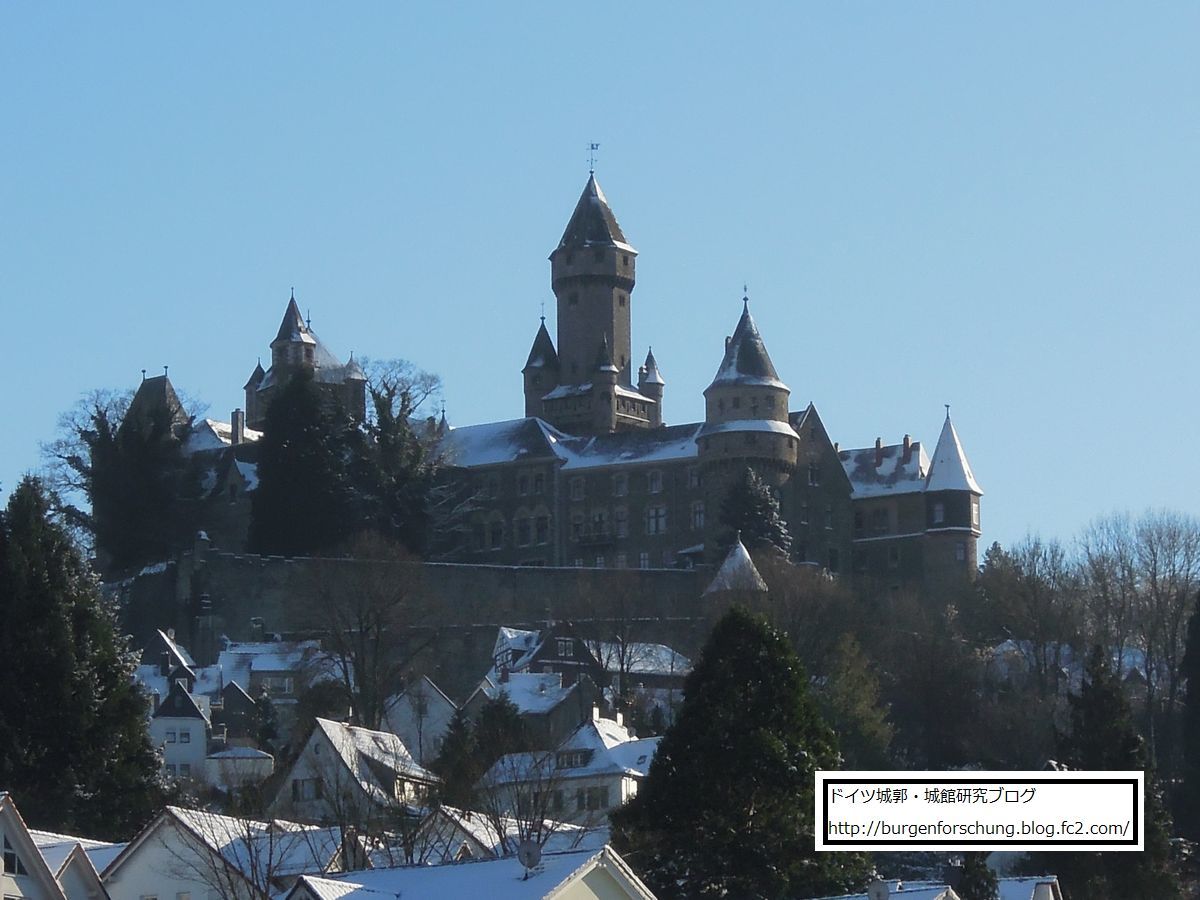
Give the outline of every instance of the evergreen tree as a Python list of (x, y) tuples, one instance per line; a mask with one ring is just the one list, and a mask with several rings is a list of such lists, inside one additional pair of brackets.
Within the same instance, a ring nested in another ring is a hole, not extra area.
[[(1180, 895), (1179, 880), (1169, 858), (1170, 819), (1164, 807), (1152, 771), (1146, 771), (1144, 812), (1145, 850), (1140, 853), (1048, 853), (1043, 860), (1034, 855), (1035, 864), (1054, 867), (1059, 874), (1067, 900), (1117, 900), (1134, 896), (1144, 900), (1172, 900)], [(1135, 728), (1128, 703), (1101, 647), (1095, 646), (1089, 657), (1080, 694), (1070, 696), (1070, 732), (1060, 739), (1060, 758), (1075, 770), (1141, 770), (1146, 768), (1143, 743)]]
[(533, 750), (525, 724), (516, 705), (511, 701), (501, 685), (502, 692), (495, 698), (490, 700), (481, 707), (475, 729), (476, 763), (481, 774), (485, 772), (501, 757), (508, 754)]
[(263, 437), (259, 440), (258, 485), (253, 497), (248, 545), (256, 553), (302, 556), (328, 550), (344, 539), (351, 522), (351, 495), (346, 467), (346, 432), (339, 416), (331, 414), (310, 373), (303, 371), (294, 376), (273, 398), (265, 418)]
[(843, 635), (834, 648), (831, 671), (818, 694), (824, 716), (837, 732), (845, 769), (886, 769), (890, 766), (889, 747), (894, 732), (880, 697), (880, 686), (870, 661), (853, 635), (848, 633)]
[(475, 785), (482, 773), (478, 769), (476, 744), (470, 721), (465, 711), (459, 708), (451, 719), (444, 736), (439, 754), (430, 768), (440, 777), (439, 798), (440, 802), (454, 807), (467, 809), (472, 808)]
[(1200, 597), (1198, 597), (1188, 624), (1187, 647), (1183, 660), (1181, 676), (1186, 680), (1186, 689), (1183, 714), (1183, 757), (1182, 782), (1176, 818), (1180, 834), (1193, 841), (1200, 841)]
[(999, 882), (996, 874), (986, 863), (987, 854), (980, 852), (967, 852), (964, 857), (961, 879), (955, 889), (961, 900), (999, 900)]
[(685, 698), (677, 718), (660, 741), (649, 775), (635, 797), (613, 815), (614, 842), (660, 898), (716, 896), (755, 898), (822, 895), (862, 886), (868, 874), (864, 858), (856, 854), (814, 852), (814, 771), (838, 767), (837, 742), (809, 697), (801, 664), (784, 638), (760, 619), (736, 607), (719, 620), (685, 684)]
[(275, 744), (279, 736), (276, 711), (269, 692), (265, 686), (256, 702), (257, 716), (256, 738), (259, 748), (268, 752), (275, 753)]
[(105, 603), (81, 553), (62, 526), (51, 518), (49, 501), (39, 480), (27, 477), (10, 496), (0, 532), (0, 683), (9, 687), (0, 693), (0, 784), (12, 792), (23, 812), (36, 827), (124, 840), (153, 814), (160, 797), (157, 782), (157, 761), (146, 731), (146, 701), (130, 680), (137, 661), (117, 632), (114, 610)]
[(790, 550), (792, 539), (780, 511), (780, 506), (770, 489), (751, 468), (747, 467), (739, 481), (732, 487), (722, 503), (720, 521), (725, 530), (723, 542), (727, 546), (732, 545), (739, 533), (742, 542), (750, 552), (771, 546), (786, 556)]

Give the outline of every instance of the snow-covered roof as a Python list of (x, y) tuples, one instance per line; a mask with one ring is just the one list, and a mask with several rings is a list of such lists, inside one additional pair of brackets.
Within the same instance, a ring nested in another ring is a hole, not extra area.
[(59, 874), (75, 848), (80, 847), (88, 857), (96, 871), (100, 872), (126, 845), (122, 843), (105, 842), (45, 831), (29, 829), (29, 836), (52, 872)]
[(712, 581), (704, 591), (705, 595), (721, 591), (746, 591), (767, 592), (767, 586), (754, 564), (749, 553), (739, 537), (730, 549)]
[(787, 390), (787, 386), (780, 380), (766, 349), (760, 333), (749, 311), (748, 300), (744, 300), (744, 309), (733, 334), (728, 341), (722, 362), (709, 388), (725, 386), (764, 386)]
[(559, 247), (601, 244), (616, 245), (630, 252), (637, 253), (629, 245), (603, 192), (592, 173), (581, 194), (576, 206), (560, 240)]
[[(519, 844), (529, 825), (509, 816), (498, 816), (442, 805), (428, 815), (420, 827), (425, 840), (432, 844), (432, 858), (448, 861), (454, 860), (464, 837), (468, 838), (486, 854), (496, 857), (511, 853)], [(590, 828), (563, 822), (546, 822), (545, 827), (551, 832), (542, 846), (543, 852), (562, 852), (574, 850), (598, 850), (608, 842), (610, 832), (607, 827)]]
[[(896, 879), (891, 879), (884, 882), (888, 888), (888, 898), (897, 897), (903, 900), (949, 900), (958, 896), (945, 882), (917, 881), (903, 881)], [(811, 900), (869, 900), (867, 892), (856, 893), (816, 898)]]
[(279, 820), (267, 822), (224, 816), (203, 811), (168, 806), (167, 811), (213, 852), (220, 854), (231, 866), (249, 877), (260, 875), (268, 860), (272, 874), (277, 877), (324, 871), (341, 849), (341, 830), (336, 827), (321, 827)]
[(500, 626), (493, 650), (494, 667), (504, 666), (512, 670), (520, 670), (527, 666), (542, 644), (541, 632)]
[(772, 419), (749, 419), (734, 419), (723, 422), (705, 423), (699, 432), (699, 436), (704, 436), (720, 433), (738, 433), (749, 432), (782, 434), (796, 439), (797, 434), (790, 424)]
[(497, 761), (484, 777), (484, 783), (501, 784), (546, 776), (558, 763), (560, 753), (572, 751), (588, 751), (580, 764), (554, 770), (557, 778), (575, 778), (608, 775), (646, 777), (661, 737), (637, 739), (629, 729), (613, 720), (601, 718), (582, 723), (553, 752), (541, 751), (509, 754)]
[(998, 879), (998, 900), (1061, 900), (1061, 890), (1056, 875), (1038, 875), (1033, 876), (1002, 877)]
[(691, 668), (691, 661), (667, 645), (643, 642), (628, 642), (623, 646), (613, 642), (589, 641), (587, 645), (608, 673), (619, 673), (623, 660), (628, 675), (685, 675)]
[(697, 455), (696, 438), (702, 426), (700, 422), (652, 429), (636, 429), (591, 437), (572, 438), (560, 445), (560, 453), (565, 460), (563, 470), (577, 470), (617, 465), (650, 464), (695, 459)]
[(229, 759), (264, 759), (269, 760), (274, 758), (270, 754), (264, 751), (249, 747), (236, 746), (225, 750), (208, 754), (207, 758), (216, 760)]
[(876, 497), (923, 491), (930, 466), (929, 461), (921, 442), (911, 442), (907, 451), (903, 444), (895, 444), (839, 451), (838, 457), (851, 484), (853, 498)]
[(552, 896), (568, 882), (597, 867), (613, 869), (631, 897), (646, 898), (653, 897), (611, 847), (605, 846), (601, 851), (583, 850), (560, 853), (544, 853), (538, 866), (528, 871), (514, 856), (491, 860), (468, 861), (434, 866), (413, 866), (362, 870), (335, 876), (303, 876), (293, 889), (293, 894), (305, 889), (321, 900), (395, 900), (399, 898), (486, 898), (490, 900), (538, 900)]
[(974, 476), (948, 412), (933, 455), (926, 487), (927, 491), (941, 491), (945, 490), (966, 491), (979, 495), (983, 492)]
[(554, 709), (575, 691), (576, 685), (563, 687), (561, 673), (546, 673), (512, 672), (507, 677), (507, 681), (497, 682), (490, 677), (485, 677), (477, 689), (493, 700), (505, 694), (522, 714), (533, 715), (544, 714)]
[[(232, 445), (233, 428), (230, 423), (206, 418), (195, 424), (182, 448), (183, 455), (190, 455), (199, 452), (222, 450)], [(262, 438), (262, 431), (244, 428), (244, 441), (251, 444)]]
[(523, 418), (479, 425), (450, 428), (442, 442), (443, 457), (446, 465), (466, 468), (533, 459), (553, 459), (559, 456), (557, 446), (570, 437), (537, 418)]
[(317, 717), (316, 724), (347, 770), (369, 797), (383, 804), (393, 802), (395, 783), (382, 783), (377, 773), (379, 767), (396, 775), (431, 783), (437, 780), (436, 776), (418, 764), (400, 738), (394, 734), (344, 724)]

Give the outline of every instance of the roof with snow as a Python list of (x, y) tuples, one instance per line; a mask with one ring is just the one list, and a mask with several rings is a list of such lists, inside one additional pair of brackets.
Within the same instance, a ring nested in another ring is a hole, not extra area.
[(435, 866), (413, 866), (362, 870), (335, 876), (302, 876), (293, 888), (289, 899), (306, 892), (320, 900), (394, 900), (398, 898), (485, 897), (489, 900), (530, 900), (555, 896), (560, 889), (596, 868), (607, 870), (623, 888), (627, 896), (652, 900), (653, 896), (616, 852), (606, 845), (601, 851), (584, 850), (561, 853), (544, 853), (538, 866), (528, 871), (514, 856), (491, 860), (471, 861)]
[(571, 246), (588, 246), (596, 244), (616, 245), (632, 251), (600, 186), (592, 173), (587, 182), (559, 243), (559, 249)]
[(486, 675), (477, 689), (490, 699), (505, 695), (523, 715), (538, 715), (548, 713), (570, 697), (578, 685), (563, 686), (561, 673), (545, 673), (513, 672), (507, 675), (507, 682)]
[[(593, 777), (599, 775), (621, 775), (639, 778), (647, 776), (661, 737), (637, 739), (629, 729), (613, 720), (602, 718), (594, 718), (581, 724), (553, 751), (539, 751), (509, 754), (498, 760), (484, 776), (484, 783), (501, 784), (545, 777), (552, 768), (557, 779)], [(559, 754), (583, 750), (576, 765), (558, 767)]]
[(639, 380), (640, 383), (665, 385), (665, 381), (660, 371), (651, 347), (648, 352), (645, 362), (643, 365), (644, 372)]
[(748, 298), (744, 298), (744, 309), (733, 334), (728, 342), (722, 362), (709, 388), (732, 385), (767, 386), (787, 390), (787, 386), (780, 380), (767, 352), (764, 342), (748, 307)]
[(930, 466), (929, 460), (921, 442), (911, 442), (906, 451), (903, 443), (840, 451), (838, 457), (850, 482), (854, 498), (873, 497), (923, 491)]
[(626, 642), (623, 646), (614, 642), (588, 641), (588, 647), (608, 673), (618, 673), (624, 660), (626, 672), (631, 675), (683, 675), (690, 671), (692, 664), (690, 660), (667, 645), (655, 643), (637, 642)]
[[(206, 418), (194, 424), (192, 430), (183, 444), (182, 451), (186, 456), (195, 453), (222, 450), (232, 446), (232, 424)], [(251, 443), (258, 441), (262, 436), (262, 431), (244, 428), (244, 442)]]
[(742, 591), (765, 592), (769, 589), (754, 564), (747, 549), (738, 537), (731, 547), (713, 580), (705, 590), (704, 595), (724, 591)]
[(973, 474), (948, 411), (933, 455), (926, 487), (927, 491), (941, 491), (945, 490), (968, 491), (978, 495), (983, 493)]
[(395, 795), (395, 777), (400, 776), (429, 783), (437, 782), (436, 776), (418, 764), (400, 738), (394, 734), (344, 724), (321, 718), (316, 718), (317, 728), (334, 750), (345, 768), (368, 796), (383, 804), (391, 803)]
[[(903, 900), (957, 900), (958, 896), (945, 882), (925, 881), (904, 881), (897, 879), (883, 880), (888, 889), (888, 898), (897, 897)], [(812, 900), (868, 900), (868, 893), (860, 892), (826, 897), (812, 898)]]
[[(303, 343), (313, 348), (313, 379), (321, 383), (340, 383), (350, 380), (366, 380), (361, 367), (353, 359), (345, 365), (326, 347), (303, 317), (293, 296), (289, 303), (276, 336), (271, 344), (272, 348), (281, 343)], [(278, 376), (273, 365), (257, 383), (257, 390), (264, 390), (275, 385)], [(257, 369), (247, 386), (255, 382)]]
[[(475, 845), (471, 851), (496, 858), (510, 853), (521, 843), (523, 832), (528, 830), (528, 824), (509, 816), (498, 816), (442, 805), (428, 815), (419, 828), (424, 840), (433, 844), (433, 858), (439, 858), (448, 862), (454, 860), (465, 838)], [(591, 828), (560, 822), (548, 822), (547, 826), (551, 833), (542, 846), (543, 852), (559, 852), (591, 849), (594, 853), (607, 843), (610, 833), (607, 827)]]
[(998, 879), (998, 900), (1061, 900), (1062, 895), (1057, 876), (1053, 875), (1037, 875), (1033, 876), (1002, 877)]
[(557, 369), (559, 365), (559, 359), (550, 335), (545, 325), (545, 321), (543, 317), (525, 365), (524, 369), (541, 368)]
[(41, 855), (52, 872), (59, 874), (76, 847), (81, 848), (97, 872), (102, 871), (127, 844), (98, 841), (80, 837), (44, 831), (28, 829), (29, 835)]

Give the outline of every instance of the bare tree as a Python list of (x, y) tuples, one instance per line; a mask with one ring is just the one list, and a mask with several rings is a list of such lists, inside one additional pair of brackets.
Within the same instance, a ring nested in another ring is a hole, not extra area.
[(1139, 615), (1137, 550), (1132, 521), (1128, 514), (1116, 514), (1094, 520), (1084, 530), (1078, 543), (1084, 592), (1084, 622), (1089, 644), (1102, 646), (1110, 651), (1118, 661), (1124, 661), (1127, 650), (1135, 646), (1138, 640), (1138, 619)]

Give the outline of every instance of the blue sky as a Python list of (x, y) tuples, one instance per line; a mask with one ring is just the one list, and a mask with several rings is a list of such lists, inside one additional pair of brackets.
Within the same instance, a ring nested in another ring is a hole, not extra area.
[(234, 6), (9, 4), (0, 6), (0, 293), (6, 349), (0, 491), (39, 464), (38, 442), (54, 436), (56, 415), (91, 387), (135, 387), (141, 368), (162, 371), (220, 418), (242, 403), (241, 386), (274, 334), (292, 286), (321, 336), (341, 356), (403, 357), (443, 375), (449, 419), (460, 425), (522, 414), (520, 373), (544, 301), (554, 331), (548, 260), (586, 179), (588, 142), (601, 142), (596, 172), (628, 237), (640, 252), (633, 304), (635, 356), (651, 343), (666, 378), (666, 419), (693, 422), (739, 312), (742, 284), (795, 408), (812, 399), (842, 447), (913, 437), (934, 443), (947, 402), (984, 491), (984, 537), (1010, 544), (1028, 531), (1066, 538), (1102, 512), (1162, 505), (1200, 514), (1200, 483), (1189, 455), (1200, 444), (1195, 347), (1200, 319), (1200, 4), (837, 4), (679, 5), (263, 3)]

